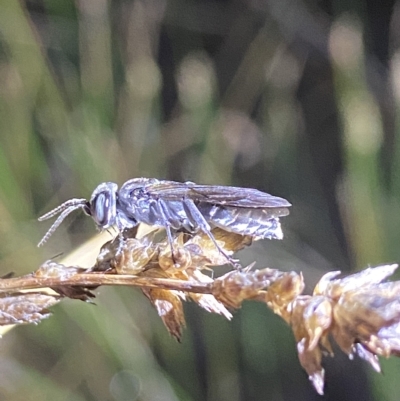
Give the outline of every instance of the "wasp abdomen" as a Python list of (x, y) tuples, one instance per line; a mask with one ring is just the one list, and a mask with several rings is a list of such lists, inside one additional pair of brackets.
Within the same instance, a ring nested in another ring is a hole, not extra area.
[(267, 208), (263, 209), (249, 208), (242, 208), (207, 204), (205, 203), (197, 205), (200, 211), (208, 222), (212, 225), (228, 231), (243, 235), (247, 235), (260, 238), (275, 239), (282, 239), (283, 235), (279, 219), (279, 217), (287, 215), (290, 212), (285, 208)]

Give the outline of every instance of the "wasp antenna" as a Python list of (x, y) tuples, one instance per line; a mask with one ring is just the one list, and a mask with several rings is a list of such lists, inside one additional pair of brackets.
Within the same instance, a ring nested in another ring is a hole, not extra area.
[[(40, 218), (40, 220), (44, 220), (49, 218), (53, 216), (61, 211), (60, 215), (55, 221), (52, 225), (38, 244), (38, 247), (41, 247), (46, 242), (59, 226), (66, 217), (75, 210), (84, 207), (86, 200), (72, 199), (50, 212)], [(72, 201), (75, 201), (73, 205)]]
[(75, 198), (67, 201), (55, 208), (38, 218), (39, 221), (43, 221), (48, 219), (58, 214), (63, 212), (63, 211), (72, 207), (79, 206), (80, 207), (86, 203), (86, 199), (79, 199)]

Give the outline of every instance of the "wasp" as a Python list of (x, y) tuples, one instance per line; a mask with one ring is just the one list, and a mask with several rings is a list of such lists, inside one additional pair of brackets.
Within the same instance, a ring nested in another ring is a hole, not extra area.
[(232, 265), (236, 266), (234, 262), (217, 243), (211, 231), (215, 227), (237, 234), (250, 236), (254, 238), (282, 239), (283, 235), (279, 218), (288, 215), (291, 204), (285, 199), (268, 194), (255, 189), (228, 186), (200, 185), (190, 182), (183, 183), (152, 178), (136, 178), (126, 181), (118, 190), (118, 184), (111, 182), (101, 183), (93, 192), (89, 201), (85, 199), (71, 199), (40, 217), (39, 222), (60, 214), (37, 246), (43, 245), (67, 216), (76, 209), (81, 209), (94, 220), (98, 228), (102, 230), (115, 225), (122, 235), (124, 230), (131, 229), (141, 223), (164, 228), (173, 254), (173, 231), (184, 231), (191, 234), (202, 232), (207, 235), (217, 248)]

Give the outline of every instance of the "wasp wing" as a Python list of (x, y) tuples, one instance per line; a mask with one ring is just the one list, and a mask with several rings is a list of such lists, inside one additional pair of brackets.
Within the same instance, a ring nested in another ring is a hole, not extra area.
[(155, 197), (159, 197), (165, 200), (180, 200), (187, 198), (197, 201), (217, 205), (245, 208), (286, 208), (292, 205), (285, 199), (268, 194), (255, 189), (227, 186), (200, 185), (190, 182), (183, 183), (171, 181), (159, 181), (145, 186), (144, 191), (148, 194)]

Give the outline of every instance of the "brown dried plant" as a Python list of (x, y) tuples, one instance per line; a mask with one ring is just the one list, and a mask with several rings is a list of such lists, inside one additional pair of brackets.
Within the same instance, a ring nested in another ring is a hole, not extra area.
[[(212, 278), (212, 274), (205, 274), (214, 267), (225, 264), (227, 258), (219, 252), (207, 236), (200, 234), (193, 236), (178, 232), (174, 238), (174, 255), (166, 238), (156, 239), (156, 233), (152, 232), (139, 239), (119, 236), (103, 245), (94, 266), (88, 269), (76, 266), (65, 266), (52, 261), (46, 262), (33, 273), (20, 277), (0, 279), (0, 325), (27, 323), (36, 323), (50, 315), (48, 308), (59, 302), (63, 297), (90, 301), (95, 296), (92, 290), (101, 285), (122, 285), (139, 287), (155, 308), (170, 334), (180, 341), (185, 320), (182, 301), (191, 300), (207, 311), (219, 314), (228, 319), (232, 318), (231, 311), (240, 308), (243, 301), (248, 300), (263, 302), (290, 325), (295, 336), (300, 362), (318, 393), (323, 394), (324, 370), (321, 363), (323, 354), (333, 356), (330, 340), (334, 340), (343, 352), (352, 357), (357, 355), (369, 362), (375, 370), (380, 371), (378, 356), (400, 356), (400, 281), (384, 282), (398, 267), (394, 264), (371, 268), (343, 278), (337, 278), (341, 272), (331, 272), (324, 275), (317, 284), (312, 295), (302, 295), (304, 284), (302, 273), (286, 272), (268, 268), (252, 270), (252, 265), (241, 270), (233, 270), (218, 278)], [(216, 229), (212, 232), (223, 251), (230, 255), (242, 248), (251, 244), (253, 238)], [(48, 293), (44, 288), (51, 288), (54, 293)]]

